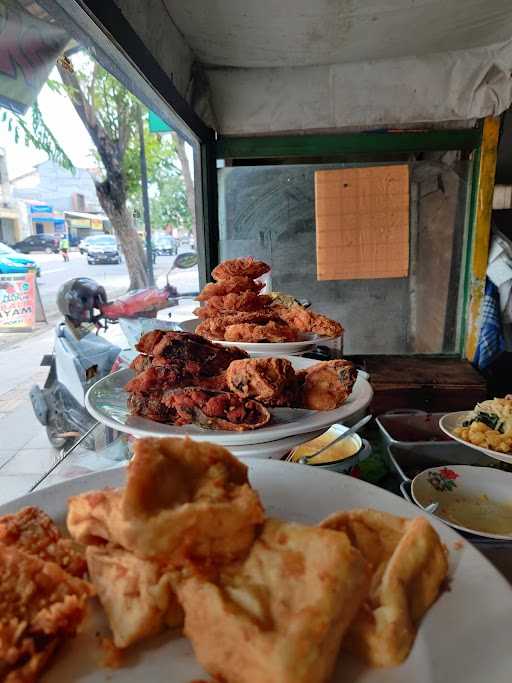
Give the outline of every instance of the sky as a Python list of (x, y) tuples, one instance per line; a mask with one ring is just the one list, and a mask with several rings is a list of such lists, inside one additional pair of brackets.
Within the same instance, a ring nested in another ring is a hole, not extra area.
[[(39, 95), (38, 102), (45, 121), (60, 144), (75, 166), (85, 168), (95, 166), (94, 157), (90, 154), (94, 146), (86, 130), (67, 96), (54, 92), (45, 85)], [(31, 146), (27, 148), (22, 137), (19, 142), (15, 144), (13, 134), (8, 131), (6, 124), (0, 123), (0, 146), (6, 150), (8, 172), (10, 180), (30, 171), (34, 165), (47, 159), (47, 155)], [(60, 81), (56, 68), (50, 73), (50, 78)]]
[[(69, 99), (66, 95), (57, 93), (45, 85), (39, 94), (38, 101), (44, 120), (63, 149), (76, 167), (83, 168), (95, 168), (97, 164), (92, 153), (94, 146), (90, 137)], [(7, 169), (10, 180), (31, 171), (35, 165), (47, 159), (47, 155), (31, 146), (27, 147), (22, 135), (18, 143), (15, 143), (13, 133), (8, 131), (7, 124), (0, 121), (0, 146), (6, 150)], [(187, 143), (186, 149), (190, 167), (193, 174), (193, 150)], [(87, 60), (88, 56), (76, 54), (72, 57), (75, 63)], [(55, 67), (50, 74), (49, 78), (54, 80), (61, 81)]]

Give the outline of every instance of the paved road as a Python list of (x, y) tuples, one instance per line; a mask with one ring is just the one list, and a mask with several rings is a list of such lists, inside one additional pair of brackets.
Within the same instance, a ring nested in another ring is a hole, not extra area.
[[(125, 264), (115, 265), (88, 265), (85, 255), (81, 256), (79, 252), (70, 252), (70, 262), (63, 262), (62, 256), (54, 254), (32, 254), (32, 256), (40, 265), (42, 274), (38, 281), (40, 292), (47, 317), (51, 318), (57, 314), (56, 296), (59, 288), (63, 282), (76, 277), (90, 277), (105, 287), (109, 299), (118, 296), (128, 288), (128, 276)], [(183, 271), (176, 271), (170, 275), (170, 282), (178, 288), (179, 293), (190, 293), (198, 290), (197, 269)], [(155, 265), (155, 274), (159, 285), (163, 285), (165, 281), (165, 276), (173, 264), (174, 256), (158, 256)]]
[[(32, 254), (33, 258), (39, 263), (42, 273), (38, 281), (39, 288), (48, 324), (38, 324), (35, 331), (28, 333), (0, 333), (0, 361), (6, 360), (5, 354), (11, 349), (23, 346), (30, 355), (32, 348), (37, 358), (41, 355), (36, 343), (41, 335), (47, 335), (61, 316), (56, 305), (57, 292), (61, 284), (70, 279), (81, 276), (90, 277), (105, 287), (109, 300), (126, 292), (129, 282), (125, 264), (88, 266), (86, 258), (77, 252), (70, 252), (70, 262), (65, 263), (60, 255), (50, 254)], [(177, 270), (169, 274), (169, 282), (182, 294), (198, 292), (198, 272), (195, 268), (183, 271)], [(155, 265), (155, 273), (158, 287), (166, 284), (166, 276), (174, 261), (173, 256), (158, 256)]]

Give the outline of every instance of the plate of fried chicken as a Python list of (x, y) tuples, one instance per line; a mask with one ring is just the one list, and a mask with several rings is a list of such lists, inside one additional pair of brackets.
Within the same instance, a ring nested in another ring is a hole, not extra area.
[(214, 441), (226, 445), (242, 445), (274, 441), (295, 435), (316, 432), (359, 413), (366, 408), (372, 397), (371, 386), (350, 361), (339, 359), (319, 362), (295, 356), (260, 357), (250, 358), (245, 351), (234, 346), (224, 346), (192, 333), (162, 330), (153, 330), (142, 336), (136, 347), (139, 353), (128, 368), (112, 373), (92, 386), (86, 395), (86, 405), (92, 416), (112, 428), (138, 436), (193, 436), (197, 439)]
[(195, 332), (207, 338), (225, 344), (234, 344), (253, 353), (274, 353), (293, 354), (305, 351), (321, 341), (343, 336), (343, 327), (339, 323), (302, 305), (292, 297), (275, 296), (261, 293), (266, 284), (260, 278), (270, 272), (270, 265), (250, 257), (225, 260), (212, 270), (213, 282), (208, 283), (196, 298), (202, 304), (193, 312), (199, 319)]
[(148, 439), (136, 441), (131, 464), (45, 488), (0, 508), (0, 675), (6, 683), (48, 681), (187, 683), (213, 681), (228, 683), (451, 683), (510, 682), (509, 648), (512, 607), (512, 592), (506, 580), (471, 545), (445, 524), (392, 494), (360, 480), (283, 462), (254, 460), (242, 463), (222, 446), (184, 439)]

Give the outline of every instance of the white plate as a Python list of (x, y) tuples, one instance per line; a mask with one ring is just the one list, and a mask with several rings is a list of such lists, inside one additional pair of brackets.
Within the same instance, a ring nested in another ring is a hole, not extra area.
[[(331, 411), (318, 411), (280, 408), (275, 411), (271, 410), (275, 423), (256, 430), (241, 432), (233, 432), (217, 430), (208, 430), (195, 425), (178, 426), (159, 423), (145, 418), (130, 416), (127, 406), (127, 395), (123, 388), (126, 383), (133, 375), (133, 370), (124, 369), (102, 378), (89, 389), (86, 396), (86, 406), (91, 415), (104, 424), (117, 430), (141, 437), (150, 436), (191, 436), (198, 440), (215, 442), (226, 446), (265, 443), (295, 435), (308, 433), (327, 428), (337, 422), (342, 422), (365, 409), (372, 399), (373, 391), (368, 381), (359, 374), (349, 399), (340, 407)], [(291, 356), (288, 359), (296, 370), (309, 367), (319, 361)]]
[[(506, 534), (477, 530), (472, 527), (469, 518), (464, 525), (462, 519), (455, 523), (443, 511), (458, 498), (476, 500), (480, 509), (479, 514), (485, 514), (486, 519), (492, 519), (504, 513), (512, 518), (512, 474), (487, 467), (449, 465), (429, 468), (416, 476), (411, 483), (411, 493), (416, 503), (423, 507), (435, 502), (439, 503), (439, 507), (433, 514), (455, 528), (479, 536), (502, 540), (512, 540), (512, 532)], [(494, 504), (507, 506), (508, 510), (494, 510)]]
[(473, 411), (460, 411), (458, 412), (448, 413), (441, 418), (439, 422), (439, 426), (448, 436), (462, 444), (484, 453), (490, 457), (507, 463), (512, 463), (512, 454), (508, 454), (500, 453), (496, 451), (476, 445), (457, 436), (453, 432), (454, 428), (461, 427), (463, 423)]
[[(450, 589), (444, 592), (421, 623), (413, 650), (403, 665), (389, 669), (369, 669), (345, 654), (341, 655), (332, 683), (511, 683), (510, 635), (512, 631), (512, 590), (508, 583), (472, 545), (443, 523), (425, 514), (393, 494), (359, 480), (331, 472), (269, 460), (249, 460), (250, 476), (253, 485), (260, 493), (268, 514), (303, 523), (315, 523), (337, 510), (359, 507), (371, 507), (406, 517), (425, 516), (434, 525), (450, 552), (452, 573)], [(101, 669), (95, 630), (103, 628), (95, 624), (59, 650), (44, 678), (45, 683), (66, 683), (73, 680), (82, 683), (139, 683), (144, 680), (153, 683), (188, 683), (195, 679), (210, 680), (195, 660), (191, 645), (187, 640), (164, 634), (134, 648), (125, 667), (114, 670)], [(124, 468), (117, 468), (49, 487), (0, 507), (0, 515), (13, 512), (26, 505), (35, 505), (44, 509), (59, 523), (64, 525), (68, 497), (90, 489), (122, 485), (124, 478)], [(95, 621), (101, 625), (100, 612), (95, 610)]]

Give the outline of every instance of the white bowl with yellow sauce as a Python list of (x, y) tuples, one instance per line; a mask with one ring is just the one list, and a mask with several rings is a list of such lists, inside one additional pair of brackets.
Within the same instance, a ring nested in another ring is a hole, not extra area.
[[(367, 441), (361, 438), (357, 433), (329, 447), (322, 453), (310, 459), (307, 464), (313, 466), (339, 472), (346, 472), (369, 456), (371, 452), (371, 447)], [(336, 424), (331, 426), (328, 430), (319, 436), (299, 446), (292, 451), (290, 458), (292, 462), (298, 462), (303, 457), (309, 456), (332, 442), (350, 428), (343, 425)]]
[(433, 503), (439, 504), (434, 514), (452, 527), (472, 534), (495, 539), (512, 540), (512, 474), (488, 467), (480, 467), (469, 465), (447, 465), (442, 467), (433, 467), (418, 474), (413, 480), (411, 486), (412, 497), (417, 504), (424, 508)]

